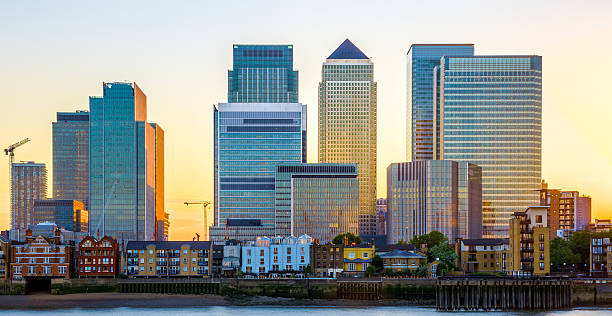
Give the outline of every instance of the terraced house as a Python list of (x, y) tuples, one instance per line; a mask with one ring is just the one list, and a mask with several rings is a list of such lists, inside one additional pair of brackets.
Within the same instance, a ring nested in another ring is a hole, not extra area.
[(118, 273), (118, 245), (115, 239), (109, 236), (102, 237), (99, 241), (90, 236), (87, 236), (78, 243), (78, 273), (79, 277), (115, 277)]
[(502, 238), (486, 238), (484, 239), (459, 239), (455, 244), (455, 250), (457, 257), (457, 264), (458, 270), (466, 273), (493, 272), (504, 272), (508, 270), (509, 266), (510, 253), (509, 240)]
[(210, 277), (214, 268), (213, 265), (213, 244), (208, 241), (129, 241), (126, 246), (124, 265), (124, 270), (129, 277)]
[(363, 274), (371, 263), (375, 252), (375, 246), (367, 244), (362, 244), (360, 245), (345, 245), (344, 250), (344, 274), (351, 275), (356, 275)]
[(26, 242), (16, 242), (11, 245), (11, 279), (17, 281), (31, 279), (43, 279), (60, 278), (69, 279), (71, 274), (74, 246), (68, 243), (62, 243), (61, 238), (61, 231), (56, 228), (54, 236), (50, 238), (42, 236), (33, 236), (31, 229), (26, 230)]
[(390, 269), (394, 271), (416, 271), (418, 267), (422, 265), (427, 264), (427, 258), (425, 255), (411, 251), (407, 251), (399, 250), (395, 249), (395, 250), (379, 255), (383, 260), (383, 265), (384, 269)]
[(259, 274), (294, 273), (301, 273), (310, 263), (310, 249), (312, 241), (311, 237), (307, 235), (303, 235), (299, 237), (290, 236), (285, 238), (277, 236), (273, 238), (265, 237), (259, 237), (254, 241), (246, 242), (242, 248), (242, 265), (241, 269), (243, 273), (259, 275)]

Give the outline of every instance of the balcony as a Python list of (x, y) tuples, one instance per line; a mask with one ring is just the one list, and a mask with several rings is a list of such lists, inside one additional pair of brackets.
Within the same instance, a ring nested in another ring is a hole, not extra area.
[(204, 260), (199, 260), (198, 263), (198, 265), (205, 266), (203, 265), (207, 266), (209, 264), (207, 260), (206, 261)]
[(524, 257), (526, 258), (521, 258), (520, 261), (523, 262), (534, 262), (534, 258), (532, 257)]
[(168, 257), (172, 258), (176, 258), (180, 257), (180, 253), (170, 253), (169, 252)]
[(521, 248), (520, 251), (523, 252), (534, 252), (534, 248), (530, 247), (524, 247), (526, 248)]
[(157, 258), (164, 258), (168, 257), (166, 253), (157, 253)]
[(522, 240), (521, 238), (521, 243), (533, 243), (534, 241), (534, 239), (532, 238), (523, 238)]
[(179, 266), (180, 264), (180, 262), (178, 261), (174, 261), (176, 262), (171, 262), (170, 261), (169, 266)]
[(168, 262), (166, 261), (158, 261), (156, 262), (157, 266), (166, 266)]
[(138, 253), (128, 253), (127, 256), (129, 258), (137, 258), (139, 256)]

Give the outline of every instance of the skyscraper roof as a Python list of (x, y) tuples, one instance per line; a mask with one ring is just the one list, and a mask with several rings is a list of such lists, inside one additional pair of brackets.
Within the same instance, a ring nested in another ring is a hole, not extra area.
[(348, 39), (347, 39), (326, 59), (370, 59), (358, 48)]

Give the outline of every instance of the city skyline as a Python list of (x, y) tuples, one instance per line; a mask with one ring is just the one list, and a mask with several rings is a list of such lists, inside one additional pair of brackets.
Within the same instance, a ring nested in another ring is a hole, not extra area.
[[(8, 49), (0, 53), (0, 63), (8, 75), (0, 79), (3, 110), (10, 109), (1, 119), (3, 130), (0, 140), (5, 147), (25, 137), (32, 137), (32, 142), (16, 150), (16, 161), (35, 161), (52, 165), (51, 123), (57, 112), (86, 109), (88, 95), (98, 95), (101, 81), (128, 80), (139, 84), (147, 94), (151, 120), (164, 126), (166, 150), (166, 208), (171, 215), (170, 239), (188, 239), (202, 231), (201, 209), (181, 205), (186, 200), (212, 200), (212, 104), (227, 101), (227, 71), (231, 69), (231, 50), (234, 43), (291, 44), (294, 50), (294, 69), (299, 71), (299, 102), (309, 106), (308, 162), (316, 162), (317, 86), (322, 60), (345, 39), (349, 38), (371, 57), (377, 69), (374, 80), (378, 82), (378, 197), (386, 197), (386, 168), (392, 162), (406, 162), (406, 53), (412, 43), (475, 43), (477, 55), (522, 53), (539, 55), (544, 57), (543, 104), (542, 177), (554, 188), (579, 191), (593, 198), (593, 218), (609, 218), (612, 214), (612, 198), (606, 194), (612, 178), (612, 149), (608, 143), (612, 130), (606, 123), (612, 112), (612, 98), (605, 93), (606, 74), (612, 65), (604, 56), (612, 45), (606, 41), (597, 41), (611, 26), (604, 13), (610, 11), (608, 3), (605, 8), (575, 8), (570, 4), (537, 4), (531, 6), (532, 12), (523, 12), (518, 4), (501, 14), (493, 3), (480, 11), (480, 16), (468, 13), (474, 22), (464, 22), (462, 30), (437, 29), (422, 31), (412, 27), (423, 21), (416, 17), (414, 22), (399, 21), (398, 11), (386, 6), (372, 9), (372, 14), (380, 20), (375, 28), (367, 29), (353, 21), (334, 22), (337, 27), (313, 38), (322, 28), (313, 24), (309, 30), (290, 23), (286, 30), (268, 29), (270, 24), (255, 25), (249, 30), (230, 29), (217, 35), (207, 31), (199, 39), (207, 45), (194, 44), (193, 30), (201, 31), (219, 22), (213, 15), (207, 24), (196, 19), (194, 4), (168, 10), (177, 22), (170, 27), (180, 35), (172, 39), (172, 32), (152, 36), (158, 29), (154, 18), (144, 18), (145, 25), (131, 31), (126, 29), (129, 14), (117, 16), (112, 26), (100, 18), (112, 14), (107, 8), (99, 8), (98, 17), (84, 14), (93, 8), (83, 4), (74, 5), (75, 16), (57, 12), (57, 21), (36, 16), (44, 14), (46, 3), (26, 16), (27, 4), (1, 4), (0, 16), (16, 28), (0, 30)], [(8, 228), (9, 220), (7, 180), (0, 183), (0, 229)], [(49, 44), (35, 29), (44, 25), (57, 34), (56, 42), (44, 55), (37, 47)], [(522, 18), (522, 25), (497, 20), (504, 14)], [(498, 28), (504, 36), (476, 28), (488, 24)], [(93, 18), (92, 23), (81, 30), (77, 27), (83, 17)], [(178, 48), (179, 52), (157, 46), (161, 39)], [(164, 8), (146, 8), (143, 17), (148, 13), (163, 14)], [(269, 11), (270, 16), (290, 9), (282, 5)], [(134, 45), (124, 51), (112, 49), (119, 44)], [(248, 7), (238, 14), (248, 23)], [(97, 48), (97, 40), (107, 41), (109, 47)], [(555, 33), (543, 29), (543, 25), (555, 25)], [(126, 4), (125, 12), (136, 12), (137, 8)], [(547, 13), (554, 13), (540, 21), (531, 20)], [(567, 19), (578, 20), (576, 25), (564, 25)], [(107, 34), (125, 30), (112, 40)], [(571, 59), (581, 63), (578, 67), (567, 64)], [(0, 178), (8, 179), (5, 167), (0, 173)], [(142, 39), (132, 43), (129, 39), (142, 34)], [(358, 16), (357, 12), (351, 9), (348, 16)], [(395, 18), (382, 20), (387, 14)], [(223, 13), (230, 8), (218, 7)], [(588, 51), (580, 48), (590, 44)]]

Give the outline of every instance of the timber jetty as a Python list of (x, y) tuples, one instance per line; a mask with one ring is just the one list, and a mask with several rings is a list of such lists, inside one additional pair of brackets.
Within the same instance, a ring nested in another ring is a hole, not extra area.
[(478, 278), (453, 277), (438, 279), (436, 283), (436, 306), (439, 311), (461, 311), (518, 310), (551, 310), (568, 308), (572, 307), (572, 281), (568, 279), (534, 278), (524, 279), (518, 278), (514, 279), (508, 278)]

